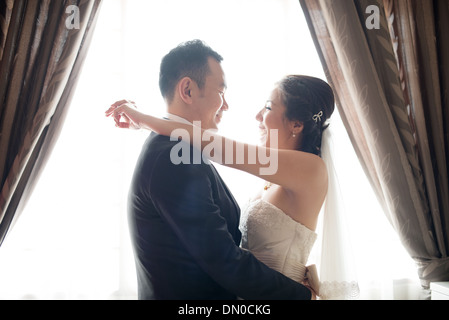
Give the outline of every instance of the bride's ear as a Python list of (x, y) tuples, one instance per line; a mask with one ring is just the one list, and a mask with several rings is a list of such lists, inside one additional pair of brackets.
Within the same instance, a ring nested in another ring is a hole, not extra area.
[(304, 123), (300, 121), (296, 120), (292, 121), (291, 122), (291, 132), (296, 135), (298, 135), (302, 133), (304, 128)]
[(191, 78), (187, 77), (183, 77), (178, 83), (177, 90), (180, 97), (185, 103), (189, 105), (193, 103), (192, 94), (192, 90), (194, 90), (194, 82)]

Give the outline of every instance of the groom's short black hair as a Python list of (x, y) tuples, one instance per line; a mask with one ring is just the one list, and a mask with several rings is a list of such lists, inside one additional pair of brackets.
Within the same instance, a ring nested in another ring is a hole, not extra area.
[(208, 63), (208, 58), (211, 57), (220, 62), (224, 59), (201, 40), (194, 40), (182, 43), (168, 53), (162, 60), (160, 68), (159, 83), (162, 96), (169, 102), (171, 102), (174, 96), (175, 87), (182, 78), (188, 77), (195, 81), (200, 89), (202, 89), (205, 83), (206, 77), (210, 71)]

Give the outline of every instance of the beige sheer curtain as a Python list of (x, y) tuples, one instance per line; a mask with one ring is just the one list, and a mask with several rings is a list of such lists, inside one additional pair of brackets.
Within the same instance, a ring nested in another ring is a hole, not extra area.
[(0, 178), (0, 245), (4, 240), (6, 235), (11, 226), (20, 214), (50, 154), (64, 120), (94, 29), (101, 0), (2, 0), (0, 4)]
[(389, 220), (399, 235), (404, 246), (417, 264), (419, 276), (425, 289), (431, 281), (449, 281), (449, 260), (448, 256), (449, 240), (448, 142), (449, 106), (448, 98), (449, 86), (449, 47), (446, 40), (449, 32), (449, 0), (299, 0), (303, 9), (328, 79), (336, 91), (338, 108), (360, 161)]

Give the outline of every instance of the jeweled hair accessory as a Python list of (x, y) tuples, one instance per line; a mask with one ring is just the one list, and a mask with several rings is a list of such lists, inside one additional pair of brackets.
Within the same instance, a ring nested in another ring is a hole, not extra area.
[(322, 119), (321, 119), (323, 115), (323, 111), (318, 112), (320, 113), (315, 114), (312, 118), (317, 124), (319, 120), (321, 122)]

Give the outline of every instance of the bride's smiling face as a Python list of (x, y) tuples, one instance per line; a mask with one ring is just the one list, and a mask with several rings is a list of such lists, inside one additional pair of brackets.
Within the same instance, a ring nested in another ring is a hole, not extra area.
[[(278, 88), (275, 88), (272, 92), (270, 97), (263, 109), (258, 112), (256, 119), (259, 123), (261, 145), (262, 145), (268, 148), (276, 148), (283, 149), (283, 142), (288, 140), (291, 136), (291, 132), (289, 129), (288, 121), (285, 117), (286, 108), (282, 101)], [(278, 141), (277, 146), (271, 145), (271, 134), (270, 130), (277, 130), (278, 136)]]

